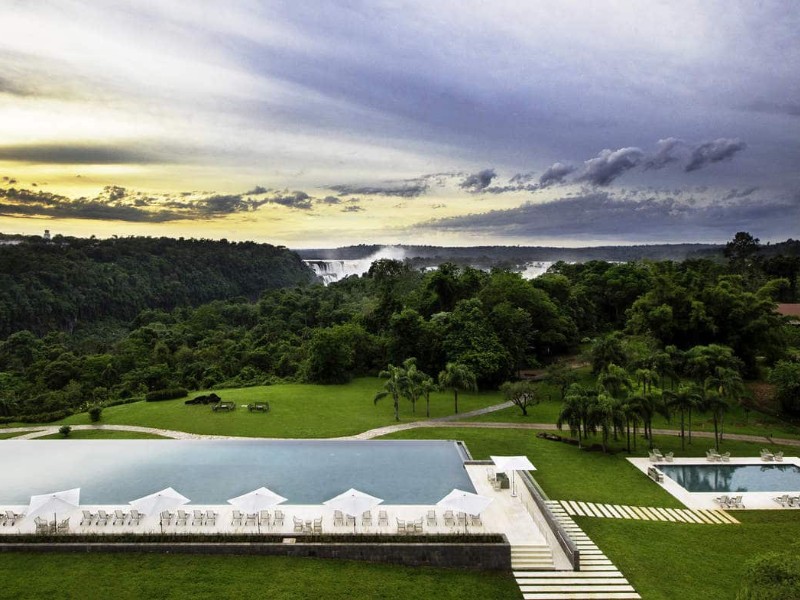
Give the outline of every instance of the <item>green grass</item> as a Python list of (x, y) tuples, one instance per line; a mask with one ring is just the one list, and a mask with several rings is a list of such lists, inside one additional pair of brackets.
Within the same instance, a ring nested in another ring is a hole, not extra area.
[(4, 574), (0, 594), (2, 599), (80, 598), (88, 600), (112, 598), (116, 600), (164, 599), (277, 598), (284, 600), (304, 600), (310, 598), (323, 598), (327, 600), (379, 599), (390, 600), (409, 598), (447, 600), (483, 600), (493, 598), (522, 598), (511, 573), (473, 572), (464, 570), (393, 566), (344, 561), (279, 557), (169, 555), (165, 554), (67, 554), (57, 553), (35, 554), (3, 553), (0, 557), (0, 569)]
[[(186, 406), (183, 399), (157, 402), (140, 402), (103, 409), (101, 422), (105, 424), (127, 424), (177, 430), (191, 433), (259, 437), (298, 438), (314, 438), (346, 436), (395, 423), (391, 398), (384, 398), (375, 406), (372, 400), (384, 382), (376, 378), (361, 378), (344, 385), (329, 385), (287, 384), (215, 391), (224, 400), (234, 401), (238, 407), (230, 413), (213, 412), (208, 405)], [(496, 392), (459, 394), (459, 410), (463, 412), (502, 402), (502, 396)], [(431, 396), (431, 418), (453, 414), (453, 394), (438, 393)], [(410, 403), (402, 399), (400, 412), (401, 422), (425, 419), (425, 402), (418, 403), (416, 415), (412, 415)], [(253, 402), (267, 400), (271, 408), (269, 413), (252, 413), (240, 406)], [(63, 420), (58, 424), (90, 424), (88, 414), (84, 413)], [(195, 392), (191, 397), (207, 392)]]
[(741, 584), (743, 564), (755, 555), (770, 551), (798, 552), (797, 540), (800, 536), (800, 513), (793, 511), (737, 511), (735, 515), (742, 525), (730, 526), (696, 525), (604, 519), (578, 518), (577, 522), (621, 570), (645, 600), (671, 600), (678, 598), (685, 600), (734, 599)]
[(63, 439), (67, 440), (78, 439), (170, 439), (158, 435), (134, 431), (100, 430), (73, 430), (67, 438), (59, 433), (43, 436), (35, 439), (40, 439), (44, 440), (51, 439)]
[(6, 432), (0, 432), (0, 440), (13, 438), (18, 436), (23, 435), (28, 432), (10, 432), (12, 433)]

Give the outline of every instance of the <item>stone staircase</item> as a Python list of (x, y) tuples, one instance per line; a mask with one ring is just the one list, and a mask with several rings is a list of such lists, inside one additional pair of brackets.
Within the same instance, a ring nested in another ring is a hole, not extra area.
[(549, 546), (545, 544), (539, 545), (512, 545), (511, 550), (511, 557), (512, 569), (516, 571), (526, 571), (553, 570), (554, 566), (552, 552)]
[[(516, 567), (527, 559), (527, 550), (521, 550), (520, 554), (516, 555), (512, 546), (512, 566), (515, 577), (525, 600), (640, 600), (641, 597), (623, 575), (572, 519), (560, 503), (548, 500), (548, 505), (553, 513), (575, 542), (580, 551), (580, 571), (570, 571), (538, 570), (534, 567)], [(520, 562), (515, 562), (515, 556), (519, 556)]]

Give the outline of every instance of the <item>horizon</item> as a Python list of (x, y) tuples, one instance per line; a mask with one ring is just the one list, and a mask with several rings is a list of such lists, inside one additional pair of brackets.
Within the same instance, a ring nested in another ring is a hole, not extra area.
[(40, 236), (44, 229), (76, 237), (144, 235), (257, 241), (303, 250), (369, 245), (594, 247), (692, 243), (724, 244), (738, 231), (748, 231), (766, 243), (800, 237), (800, 43), (800, 5), (789, 2), (621, 2), (534, 4), (520, 1), (420, 3), (350, 1), (300, 6), (281, 0), (225, 6), (186, 0), (95, 3), (77, 0), (68, 4), (14, 3), (0, 8), (6, 31), (0, 42), (0, 231)]

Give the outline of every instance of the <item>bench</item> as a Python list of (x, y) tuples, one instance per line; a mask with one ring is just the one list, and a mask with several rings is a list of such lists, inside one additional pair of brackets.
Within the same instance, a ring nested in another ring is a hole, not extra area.
[(268, 402), (254, 402), (256, 403), (251, 403), (246, 406), (250, 412), (269, 412), (270, 407)]
[(221, 401), (211, 406), (213, 412), (221, 411), (226, 412), (235, 410), (236, 406), (235, 402), (229, 401)]
[(663, 483), (664, 479), (664, 475), (661, 471), (656, 468), (651, 466), (648, 469), (647, 473), (650, 478), (659, 483)]

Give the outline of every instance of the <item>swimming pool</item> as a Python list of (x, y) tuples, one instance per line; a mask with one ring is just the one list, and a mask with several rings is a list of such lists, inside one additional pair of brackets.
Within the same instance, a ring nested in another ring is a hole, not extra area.
[(465, 453), (456, 441), (442, 441), (230, 440), (8, 440), (1, 443), (6, 459), (0, 474), (0, 505), (28, 504), (31, 495), (81, 487), (81, 504), (120, 504), (170, 486), (191, 499), (193, 504), (226, 504), (226, 500), (263, 486), (289, 499), (287, 504), (319, 504), (351, 487), (384, 499), (385, 504), (434, 504), (454, 488), (475, 492), (464, 467)]
[(659, 465), (659, 469), (667, 476), (690, 492), (791, 492), (800, 491), (800, 468), (791, 464), (738, 465), (734, 464)]

